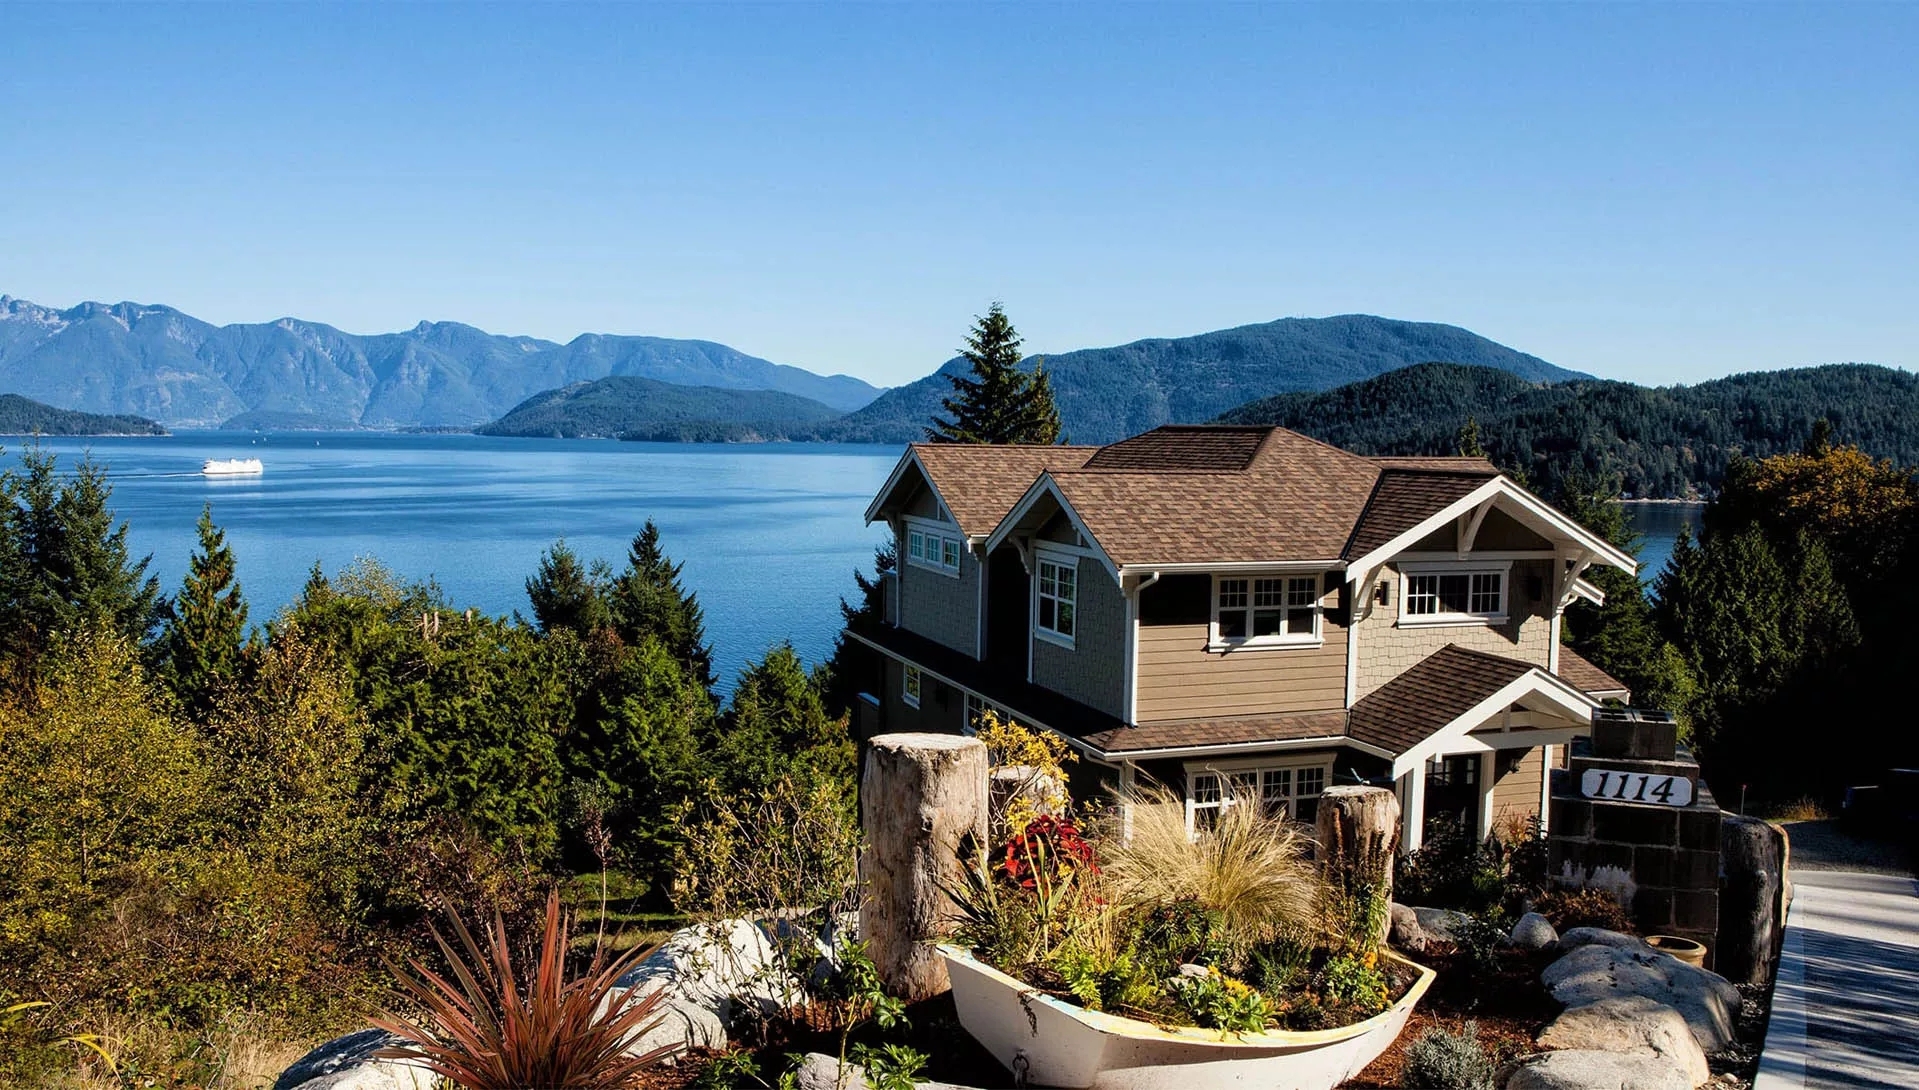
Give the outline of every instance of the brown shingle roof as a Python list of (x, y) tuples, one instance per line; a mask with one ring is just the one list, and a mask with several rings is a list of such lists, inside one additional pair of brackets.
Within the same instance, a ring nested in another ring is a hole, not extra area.
[(1347, 733), (1351, 738), (1401, 755), (1531, 670), (1530, 664), (1449, 644), (1358, 701), (1350, 710)]
[(1088, 469), (1155, 472), (1213, 471), (1238, 472), (1247, 468), (1273, 429), (1265, 427), (1202, 426), (1164, 426), (1101, 448), (1084, 465)]
[(992, 446), (969, 444), (915, 444), (911, 447), (963, 532), (969, 535), (989, 535), (1044, 470), (1078, 469), (1099, 448), (1087, 446), (1042, 446), (1034, 445)]
[(1343, 552), (1346, 559), (1363, 556), (1486, 483), (1495, 474), (1467, 472), (1438, 472), (1427, 470), (1388, 469), (1381, 474)]
[[(1244, 469), (1207, 472), (1178, 471), (1176, 480), (1161, 471), (1086, 468), (1051, 472), (1053, 481), (1115, 564), (1284, 561), (1338, 558), (1381, 472), (1371, 461), (1284, 429), (1270, 428)], [(1181, 429), (1158, 429), (1160, 444), (1169, 441), (1202, 443), (1214, 452), (1239, 449), (1245, 429)], [(1230, 438), (1201, 438), (1208, 432), (1233, 432)]]
[(1345, 734), (1346, 714), (1342, 709), (1318, 712), (1163, 722), (1120, 728), (1086, 736), (1083, 740), (1109, 754), (1121, 755), (1192, 746), (1247, 744), (1320, 738), (1339, 739)]
[(1375, 456), (1369, 459), (1386, 469), (1402, 469), (1474, 473), (1490, 477), (1499, 472), (1489, 459), (1477, 456)]
[(1559, 667), (1557, 674), (1565, 681), (1592, 696), (1622, 694), (1629, 696), (1628, 686), (1569, 648), (1562, 646), (1559, 651)]

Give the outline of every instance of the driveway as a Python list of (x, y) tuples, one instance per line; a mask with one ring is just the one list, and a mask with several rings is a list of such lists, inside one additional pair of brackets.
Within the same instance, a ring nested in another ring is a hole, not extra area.
[(1878, 1088), (1908, 1090), (1919, 1086), (1919, 882), (1895, 874), (1792, 868), (1794, 891), (1770, 1022), (1754, 1090), (1796, 1090), (1800, 1088)]

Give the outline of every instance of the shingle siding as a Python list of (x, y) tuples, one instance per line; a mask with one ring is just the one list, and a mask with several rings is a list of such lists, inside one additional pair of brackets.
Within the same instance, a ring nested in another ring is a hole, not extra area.
[(1032, 639), (1032, 681), (1109, 714), (1122, 716), (1125, 681), (1126, 623), (1125, 600), (1116, 581), (1098, 560), (1080, 557), (1077, 565), (1078, 579), (1075, 644), (1071, 649), (1036, 637)]
[(913, 732), (960, 733), (964, 718), (965, 694), (927, 675), (922, 675), (920, 706), (916, 708), (906, 703), (903, 694), (904, 664), (888, 656), (885, 661), (885, 692), (881, 694), (882, 708), (881, 731), (888, 733)]
[[(1508, 621), (1498, 626), (1476, 624), (1402, 627), (1397, 625), (1403, 592), (1397, 566), (1388, 565), (1378, 578), (1391, 581), (1391, 603), (1372, 606), (1371, 613), (1359, 621), (1356, 667), (1356, 699), (1364, 697), (1449, 643), (1518, 660), (1547, 669), (1552, 638), (1550, 562), (1523, 561), (1512, 564), (1508, 593)], [(1541, 601), (1530, 600), (1531, 590), (1536, 583), (1541, 589)]]
[(904, 539), (897, 542), (901, 559), (898, 569), (901, 626), (960, 652), (977, 657), (980, 565), (970, 550), (962, 548), (958, 578), (917, 565), (907, 559)]

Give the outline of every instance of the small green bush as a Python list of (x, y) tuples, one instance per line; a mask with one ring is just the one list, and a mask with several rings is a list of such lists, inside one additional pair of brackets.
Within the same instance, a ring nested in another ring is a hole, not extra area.
[(1384, 975), (1370, 962), (1372, 958), (1341, 955), (1328, 960), (1322, 972), (1323, 989), (1327, 998), (1339, 1004), (1359, 1010), (1369, 1016), (1385, 1009), (1388, 1004), (1388, 986)]
[(1210, 972), (1202, 976), (1181, 976), (1174, 979), (1174, 991), (1183, 1007), (1200, 1027), (1219, 1029), (1234, 1034), (1262, 1033), (1274, 1019), (1276, 1012), (1271, 1003), (1261, 993), (1238, 981), (1228, 978), (1217, 972)]
[(1403, 1075), (1404, 1085), (1415, 1090), (1493, 1090), (1495, 1067), (1493, 1059), (1477, 1040), (1477, 1024), (1468, 1020), (1456, 1034), (1437, 1026), (1427, 1029), (1408, 1047)]

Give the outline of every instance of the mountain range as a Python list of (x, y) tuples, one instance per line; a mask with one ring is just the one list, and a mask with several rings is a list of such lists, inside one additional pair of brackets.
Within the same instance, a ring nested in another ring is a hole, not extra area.
[(50, 406), (16, 394), (0, 394), (0, 435), (15, 436), (150, 436), (167, 434), (167, 430), (154, 421), (131, 415), (105, 415), (71, 411)]
[(670, 441), (747, 442), (779, 439), (810, 429), (841, 415), (838, 410), (817, 401), (774, 390), (737, 390), (675, 384), (629, 376), (614, 376), (544, 392), (522, 402), (500, 419), (476, 430), (482, 435), (567, 438), (628, 438)]
[(1377, 455), (1454, 454), (1468, 419), (1476, 425), (1478, 441), (1495, 463), (1521, 474), (1549, 496), (1572, 476), (1603, 486), (1614, 476), (1626, 495), (1643, 498), (1695, 498), (1714, 493), (1733, 457), (1764, 457), (1803, 448), (1820, 418), (1832, 425), (1832, 439), (1904, 466), (1919, 465), (1919, 374), (1876, 365), (1842, 364), (1739, 374), (1686, 386), (1650, 387), (1592, 378), (1541, 384), (1495, 368), (1425, 363), (1324, 392), (1284, 394), (1246, 404), (1220, 416), (1222, 423), (1279, 424), (1358, 453)]
[[(1587, 377), (1451, 325), (1394, 320), (1368, 315), (1343, 315), (1325, 318), (1291, 318), (1179, 338), (1142, 340), (1115, 347), (1087, 349), (1027, 359), (1028, 366), (1043, 365), (1050, 377), (1065, 430), (1073, 443), (1107, 443), (1164, 423), (1201, 423), (1248, 401), (1284, 392), (1324, 390), (1422, 362), (1441, 361), (1495, 367), (1528, 381), (1556, 381)], [(966, 369), (965, 360), (955, 358), (924, 379), (890, 390), (819, 433), (820, 438), (842, 441), (903, 442), (918, 440), (952, 388), (945, 375)]]
[(848, 375), (827, 376), (767, 361), (709, 341), (585, 334), (563, 345), (535, 338), (495, 335), (457, 322), (424, 322), (402, 333), (351, 335), (328, 325), (288, 317), (268, 323), (216, 326), (164, 305), (85, 303), (61, 311), (0, 295), (0, 389), (71, 409), (102, 413), (134, 413), (177, 426), (211, 426), (248, 413), (290, 413), (375, 427), (472, 427), (495, 419), (538, 392), (613, 375), (630, 375), (683, 385), (778, 391), (816, 400), (844, 413), (870, 402), (880, 389)]

